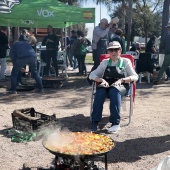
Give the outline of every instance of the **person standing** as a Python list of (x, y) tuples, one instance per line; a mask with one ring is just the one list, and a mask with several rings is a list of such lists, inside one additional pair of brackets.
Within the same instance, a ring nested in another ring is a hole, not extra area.
[(107, 50), (106, 51), (108, 42), (107, 39), (108, 41), (108, 35), (110, 28), (112, 28), (113, 23), (111, 21), (109, 25), (108, 24), (108, 20), (106, 18), (102, 18), (104, 19), (101, 19), (100, 24), (94, 28), (93, 33), (92, 46), (93, 52), (93, 56), (94, 66), (93, 66), (91, 71), (95, 70), (97, 68), (100, 63), (100, 55), (102, 54), (106, 54)]
[(87, 43), (87, 39), (86, 39), (81, 31), (77, 31), (77, 38), (74, 42), (72, 46), (72, 50), (74, 54), (75, 58), (77, 58), (78, 63), (78, 67), (79, 71), (78, 75), (83, 75), (84, 71), (86, 76), (86, 71), (85, 60), (87, 49), (86, 51)]
[(126, 40), (124, 35), (122, 33), (121, 37), (123, 45), (123, 49), (122, 54), (126, 54)]
[(69, 56), (70, 66), (74, 69), (76, 69), (77, 64), (77, 60), (74, 55), (72, 48), (72, 46), (74, 42), (77, 38), (77, 34), (75, 30), (73, 30), (71, 31), (70, 44), (70, 51)]
[(36, 54), (32, 46), (35, 42), (36, 44), (36, 40), (33, 36), (29, 36), (27, 41), (18, 41), (13, 44), (10, 50), (10, 57), (12, 61), (13, 65), (12, 71), (11, 74), (11, 87), (9, 92), (7, 93), (10, 94), (17, 94), (17, 90), (16, 90), (18, 83), (18, 75), (20, 71), (25, 69), (23, 67), (28, 64), (32, 74), (32, 75), (35, 79), (38, 86), (39, 90), (38, 92), (43, 93), (43, 87), (41, 79), (39, 73), (37, 72), (37, 68), (36, 64), (37, 60), (36, 58)]
[[(66, 55), (65, 53), (66, 57), (66, 64), (68, 68), (68, 61), (70, 49), (70, 41), (68, 35), (67, 37), (65, 32), (63, 32), (63, 41), (62, 50), (66, 50)], [(65, 45), (66, 42), (66, 47)]]
[(115, 37), (115, 33), (118, 28), (117, 24), (113, 24), (113, 25), (110, 29), (109, 33), (108, 34), (108, 42), (112, 42), (109, 40), (113, 39), (114, 35)]
[[(94, 70), (99, 66), (100, 62), (100, 55), (102, 54), (106, 54), (107, 52), (108, 36), (108, 34), (110, 30), (113, 26), (114, 22), (114, 17), (112, 20), (108, 25), (108, 20), (106, 18), (102, 18), (104, 19), (101, 19), (100, 24), (94, 28), (93, 33), (92, 44), (93, 54), (93, 58), (94, 64), (90, 72)], [(92, 82), (89, 78), (89, 75), (88, 74), (86, 81), (87, 79), (87, 81), (91, 86)]]
[(156, 53), (155, 43), (156, 37), (157, 36), (152, 36), (148, 42), (146, 46), (145, 52), (151, 53), (152, 54)]
[(118, 28), (117, 30), (116, 28), (115, 34), (110, 40), (109, 42), (117, 41), (121, 44), (122, 52), (123, 54), (124, 49), (123, 40), (122, 42), (123, 31), (122, 30)]
[(8, 39), (5, 33), (1, 31), (1, 26), (0, 29), (0, 56), (1, 68), (0, 81), (5, 81), (5, 76), (6, 62), (6, 57), (7, 49), (9, 48), (8, 45)]
[(51, 57), (54, 65), (56, 76), (57, 78), (58, 76), (58, 68), (57, 55), (59, 43), (59, 38), (55, 35), (57, 34), (54, 34), (53, 28), (50, 24), (47, 28), (48, 35), (44, 37), (43, 41), (42, 42), (42, 46), (46, 46), (45, 60), (44, 60), (47, 65), (46, 66), (44, 70), (44, 75), (46, 76), (50, 75), (49, 74), (51, 59)]
[(163, 38), (162, 42), (161, 46), (162, 44), (162, 49), (164, 50), (165, 54), (163, 63), (161, 68), (159, 72), (155, 82), (153, 83), (156, 85), (160, 84), (160, 79), (161, 79), (163, 74), (167, 69), (170, 65), (170, 21), (167, 26), (166, 25), (168, 31), (166, 36)]

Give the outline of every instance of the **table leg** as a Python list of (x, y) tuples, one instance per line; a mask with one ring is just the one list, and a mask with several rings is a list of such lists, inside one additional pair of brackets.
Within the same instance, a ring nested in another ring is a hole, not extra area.
[(107, 154), (105, 154), (105, 170), (107, 170)]

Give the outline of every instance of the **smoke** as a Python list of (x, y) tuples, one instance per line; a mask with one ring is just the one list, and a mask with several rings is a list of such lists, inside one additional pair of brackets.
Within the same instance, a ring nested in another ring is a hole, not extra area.
[[(42, 140), (44, 141), (48, 140), (48, 144), (53, 147), (54, 146), (58, 146), (62, 147), (68, 145), (69, 143), (73, 142), (74, 138), (75, 140), (75, 136), (73, 133), (71, 136), (66, 134), (70, 134), (71, 130), (70, 132), (67, 128), (63, 128), (61, 124), (55, 125), (57, 124), (51, 124), (53, 125), (44, 126), (46, 127), (41, 127), (36, 133), (36, 140), (44, 139)], [(47, 142), (43, 142), (44, 145)]]

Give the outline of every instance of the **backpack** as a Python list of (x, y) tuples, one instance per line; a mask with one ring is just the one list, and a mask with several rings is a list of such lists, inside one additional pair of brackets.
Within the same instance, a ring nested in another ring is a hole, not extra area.
[(80, 49), (80, 54), (82, 55), (86, 55), (87, 51), (86, 46), (85, 48), (84, 44), (81, 44)]
[(87, 48), (86, 50), (84, 39), (78, 39), (74, 42), (73, 46), (74, 54), (86, 55), (87, 51)]

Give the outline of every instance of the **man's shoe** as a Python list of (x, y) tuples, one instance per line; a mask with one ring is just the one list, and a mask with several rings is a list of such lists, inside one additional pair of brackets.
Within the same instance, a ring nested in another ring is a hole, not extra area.
[(43, 95), (44, 91), (43, 89), (39, 90), (41, 89), (35, 89), (34, 92), (38, 93), (42, 93)]
[(10, 95), (17, 95), (17, 91), (9, 91), (5, 94)]
[(116, 125), (112, 125), (108, 130), (108, 133), (117, 133), (121, 128), (120, 129), (120, 124)]
[(161, 82), (156, 80), (154, 83), (154, 85), (159, 85), (160, 83)]
[(98, 124), (98, 122), (94, 121), (92, 121), (91, 124), (90, 130), (93, 132), (97, 132)]
[(168, 76), (165, 80), (165, 81), (169, 81), (170, 79)]

